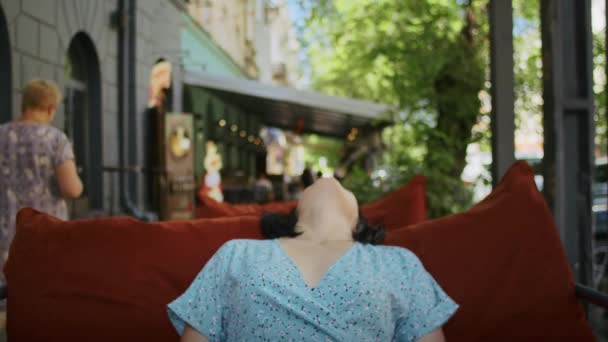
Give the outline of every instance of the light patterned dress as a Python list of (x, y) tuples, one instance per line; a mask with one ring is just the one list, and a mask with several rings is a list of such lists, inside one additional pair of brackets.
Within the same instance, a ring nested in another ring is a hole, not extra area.
[[(55, 168), (66, 160), (74, 159), (73, 150), (65, 134), (53, 126), (41, 124), (17, 123), (0, 124), (0, 238), (1, 266), (4, 266), (10, 244), (15, 234), (15, 218), (19, 209), (26, 207), (31, 207), (62, 219), (68, 219), (68, 212), (66, 202), (61, 196), (55, 173)], [(4, 284), (4, 275), (1, 271), (2, 276), (1, 280)]]
[(458, 307), (444, 292), (413, 253), (403, 248), (356, 243), (332, 265), (315, 288), (308, 288), (294, 262), (286, 253), (277, 240), (233, 240), (221, 247), (195, 279), (187, 291), (168, 306), (169, 318), (181, 336), (186, 323), (213, 341), (415, 341), (440, 327), (454, 314)]

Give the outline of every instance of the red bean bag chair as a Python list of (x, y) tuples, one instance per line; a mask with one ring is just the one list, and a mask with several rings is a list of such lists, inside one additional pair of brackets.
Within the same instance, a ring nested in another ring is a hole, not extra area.
[[(177, 341), (178, 337), (166, 315), (166, 304), (183, 293), (206, 262), (224, 242), (237, 238), (260, 239), (259, 216), (239, 217), (158, 223), (145, 223), (129, 218), (111, 218), (65, 222), (31, 209), (24, 209), (18, 213), (16, 234), (5, 269), (9, 288), (7, 332), (10, 341), (149, 341)], [(387, 232), (387, 244), (409, 248), (419, 256), (426, 268), (444, 289), (461, 307), (444, 328), (449, 342), (516, 341), (569, 341), (586, 342), (595, 340), (575, 296), (573, 279), (551, 214), (535, 186), (531, 169), (524, 163), (516, 163), (489, 197), (467, 212)]]
[(575, 295), (575, 284), (555, 222), (542, 194), (537, 190), (532, 169), (524, 162), (516, 162), (508, 171), (499, 184), (488, 197), (466, 212), (424, 222), (390, 232), (387, 236), (386, 244), (405, 247), (414, 252), (442, 287), (461, 307), (444, 328), (447, 341), (479, 342), (596, 341)]
[(225, 202), (219, 202), (210, 197), (200, 194), (198, 196), (200, 203), (196, 210), (196, 214), (197, 218), (215, 218), (229, 216), (235, 216), (260, 215), (264, 212), (288, 213), (297, 206), (297, 201), (282, 201), (270, 202), (263, 204), (251, 203), (253, 204), (233, 204)]
[(381, 224), (389, 231), (402, 227), (422, 222), (426, 219), (426, 203), (425, 180), (423, 176), (418, 175), (413, 178), (406, 184), (377, 200), (369, 203), (363, 204), (361, 210), (370, 223)]
[[(384, 225), (387, 230), (390, 230), (424, 221), (426, 216), (425, 179), (423, 176), (416, 176), (406, 184), (390, 193), (375, 201), (361, 205), (361, 209), (365, 216), (371, 223)], [(197, 217), (202, 218), (209, 218), (229, 216), (250, 215), (260, 215), (264, 212), (288, 213), (297, 206), (297, 201), (281, 202), (272, 202), (265, 204), (240, 204), (220, 203), (209, 197), (203, 195), (199, 197), (201, 204), (197, 209)]]
[(130, 218), (120, 217), (89, 220), (63, 221), (31, 209), (22, 209), (17, 216), (17, 231), (5, 269), (9, 289), (7, 328), (8, 339), (12, 341), (100, 341), (178, 341), (179, 337), (167, 318), (166, 305), (184, 291), (206, 262), (224, 242), (237, 238), (262, 239), (258, 217), (228, 217), (213, 219), (156, 223), (146, 223)]

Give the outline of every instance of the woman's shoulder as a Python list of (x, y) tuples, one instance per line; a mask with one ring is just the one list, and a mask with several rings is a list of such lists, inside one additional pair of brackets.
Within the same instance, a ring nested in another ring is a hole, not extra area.
[(244, 239), (234, 239), (226, 242), (222, 245), (218, 251), (236, 253), (248, 253), (255, 252), (268, 247), (273, 240), (266, 240)]
[(272, 246), (271, 247), (272, 240), (235, 239), (226, 242), (216, 251), (214, 258), (220, 259), (229, 264), (237, 269), (249, 268), (257, 264), (262, 260), (268, 261)]
[(224, 243), (224, 246), (240, 247), (259, 246), (266, 245), (274, 240), (270, 240), (266, 239), (265, 240), (253, 239), (233, 239)]
[(419, 258), (413, 252), (406, 248), (397, 246), (376, 245), (366, 244), (362, 244), (364, 250), (369, 254), (386, 264), (394, 265), (402, 267), (404, 265), (420, 264)]
[(6, 137), (10, 127), (11, 127), (11, 123), (10, 122), (6, 122), (8, 123), (0, 124), (0, 141), (1, 139), (1, 138)]
[(381, 277), (393, 281), (400, 281), (404, 279), (411, 279), (421, 272), (423, 272), (425, 269), (421, 261), (416, 254), (406, 248), (395, 246), (362, 245), (365, 247), (361, 248), (366, 254), (362, 256), (361, 260), (365, 260), (367, 267), (371, 268), (376, 277)]
[(64, 131), (52, 125), (45, 125), (44, 127), (48, 135), (50, 135), (58, 139), (63, 140), (68, 140), (67, 136)]
[(67, 135), (60, 129), (52, 125), (48, 124), (26, 124), (14, 123), (11, 122), (0, 125), (0, 132), (5, 131), (9, 132), (13, 131), (17, 134), (22, 137), (28, 137), (35, 140), (42, 139), (50, 142), (55, 141), (68, 141)]

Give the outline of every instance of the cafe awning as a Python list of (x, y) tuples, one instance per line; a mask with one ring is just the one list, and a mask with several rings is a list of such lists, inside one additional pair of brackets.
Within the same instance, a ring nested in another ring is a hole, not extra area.
[(196, 72), (186, 71), (184, 77), (184, 83), (189, 86), (199, 87), (207, 90), (222, 98), (227, 102), (237, 105), (247, 112), (258, 116), (264, 124), (285, 129), (294, 130), (300, 125), (303, 133), (312, 133), (343, 138), (347, 136), (351, 128), (362, 128), (370, 126), (374, 123), (380, 124), (389, 122), (389, 114), (392, 108), (386, 105), (354, 99), (331, 96), (313, 92), (265, 84), (258, 81), (220, 76), (204, 72)]

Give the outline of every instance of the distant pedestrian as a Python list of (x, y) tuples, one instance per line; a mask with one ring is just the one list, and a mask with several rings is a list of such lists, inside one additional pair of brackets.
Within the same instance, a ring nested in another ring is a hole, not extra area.
[(259, 203), (263, 203), (274, 200), (274, 195), (273, 184), (268, 178), (265, 172), (260, 172), (256, 181), (254, 185), (254, 197), (255, 201)]
[(305, 189), (314, 183), (314, 179), (313, 174), (310, 168), (309, 169), (308, 167), (304, 169), (302, 174), (301, 177), (301, 184), (302, 184)]
[[(29, 207), (42, 211), (62, 219), (68, 219), (68, 210), (65, 198), (75, 199), (79, 197), (84, 189), (77, 172), (72, 147), (65, 134), (60, 130), (50, 125), (61, 99), (61, 93), (54, 82), (46, 80), (33, 80), (26, 85), (22, 93), (21, 117), (11, 122), (0, 125), (0, 266), (4, 267), (9, 247), (15, 232), (15, 216), (19, 209)], [(5, 282), (3, 272), (0, 281)]]

